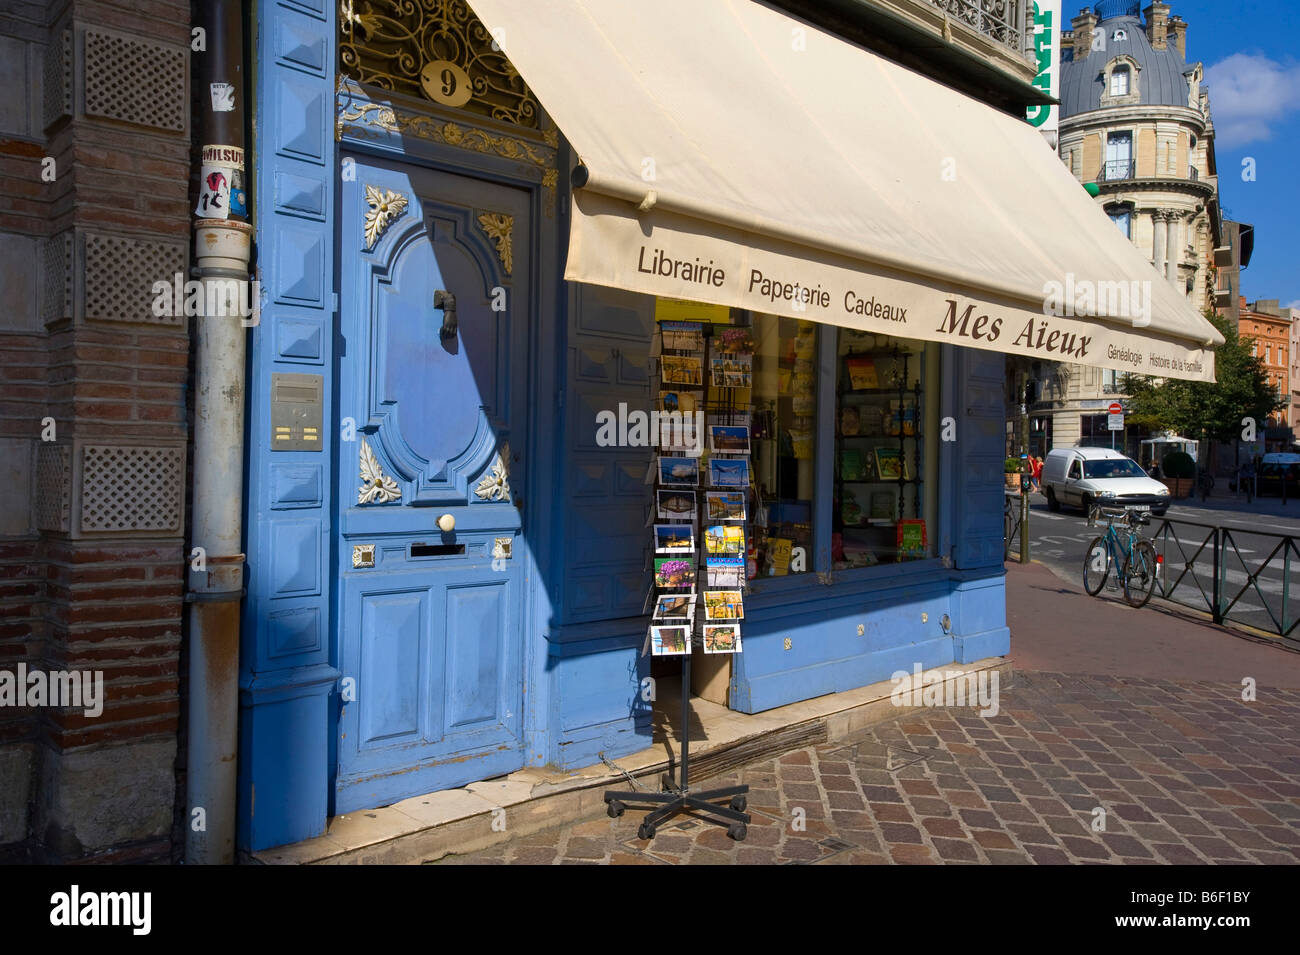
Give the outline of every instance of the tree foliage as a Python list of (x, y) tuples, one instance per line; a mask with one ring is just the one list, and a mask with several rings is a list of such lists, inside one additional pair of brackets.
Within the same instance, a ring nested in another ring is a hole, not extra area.
[(1202, 437), (1226, 442), (1241, 437), (1244, 418), (1253, 418), (1261, 435), (1268, 416), (1286, 406), (1287, 401), (1269, 382), (1261, 359), (1251, 353), (1251, 339), (1242, 339), (1229, 319), (1218, 317), (1208, 310), (1205, 317), (1225, 336), (1225, 342), (1215, 350), (1216, 383), (1157, 378), (1129, 374), (1124, 377), (1123, 388), (1129, 399), (1129, 415), (1134, 422), (1189, 437)]

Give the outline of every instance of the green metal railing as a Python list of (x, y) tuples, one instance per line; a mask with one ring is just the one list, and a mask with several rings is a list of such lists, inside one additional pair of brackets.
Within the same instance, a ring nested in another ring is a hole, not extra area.
[[(1300, 544), (1295, 536), (1268, 531), (1241, 531), (1226, 527), (1178, 519), (1163, 518), (1152, 536), (1160, 562), (1157, 595), (1176, 604), (1209, 612), (1216, 623), (1237, 622), (1294, 641), (1300, 620), (1291, 582), (1292, 569), (1300, 570)], [(1239, 538), (1247, 538), (1250, 546), (1239, 544)], [(1261, 552), (1260, 541), (1264, 558), (1254, 557)]]

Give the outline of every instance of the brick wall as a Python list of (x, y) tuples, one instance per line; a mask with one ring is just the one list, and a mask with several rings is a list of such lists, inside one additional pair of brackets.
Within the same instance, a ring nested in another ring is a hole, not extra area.
[[(0, 73), (30, 95), (23, 105), (0, 107), (0, 396), (0, 472), (8, 481), (0, 521), (0, 668), (102, 670), (106, 700), (100, 717), (49, 707), (31, 710), (0, 707), (0, 855), (45, 859), (145, 860), (169, 858), (176, 783), (189, 353), (188, 320), (154, 316), (150, 286), (188, 268), (190, 150), (189, 119), (190, 5), (164, 0), (9, 2), (0, 7)], [(46, 156), (54, 160), (54, 181), (42, 179)]]

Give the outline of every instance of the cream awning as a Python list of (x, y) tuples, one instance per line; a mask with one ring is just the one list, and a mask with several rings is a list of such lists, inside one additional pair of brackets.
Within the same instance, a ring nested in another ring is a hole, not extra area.
[(589, 176), (574, 195), (567, 279), (664, 296), (740, 307), (906, 337), (1180, 378), (1213, 380), (1213, 352), (1222, 337), (1111, 223), (1033, 127), (927, 78), (752, 0), (471, 0), (472, 6), (572, 144)]

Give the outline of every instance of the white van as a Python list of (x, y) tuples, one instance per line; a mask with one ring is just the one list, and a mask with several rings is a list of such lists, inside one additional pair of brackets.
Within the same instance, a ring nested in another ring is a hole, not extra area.
[(1078, 447), (1050, 451), (1044, 463), (1040, 482), (1050, 510), (1059, 511), (1062, 505), (1078, 506), (1086, 515), (1094, 504), (1109, 504), (1117, 506), (1147, 505), (1155, 515), (1164, 515), (1169, 505), (1169, 491), (1162, 483), (1149, 477), (1135, 461), (1115, 449)]

